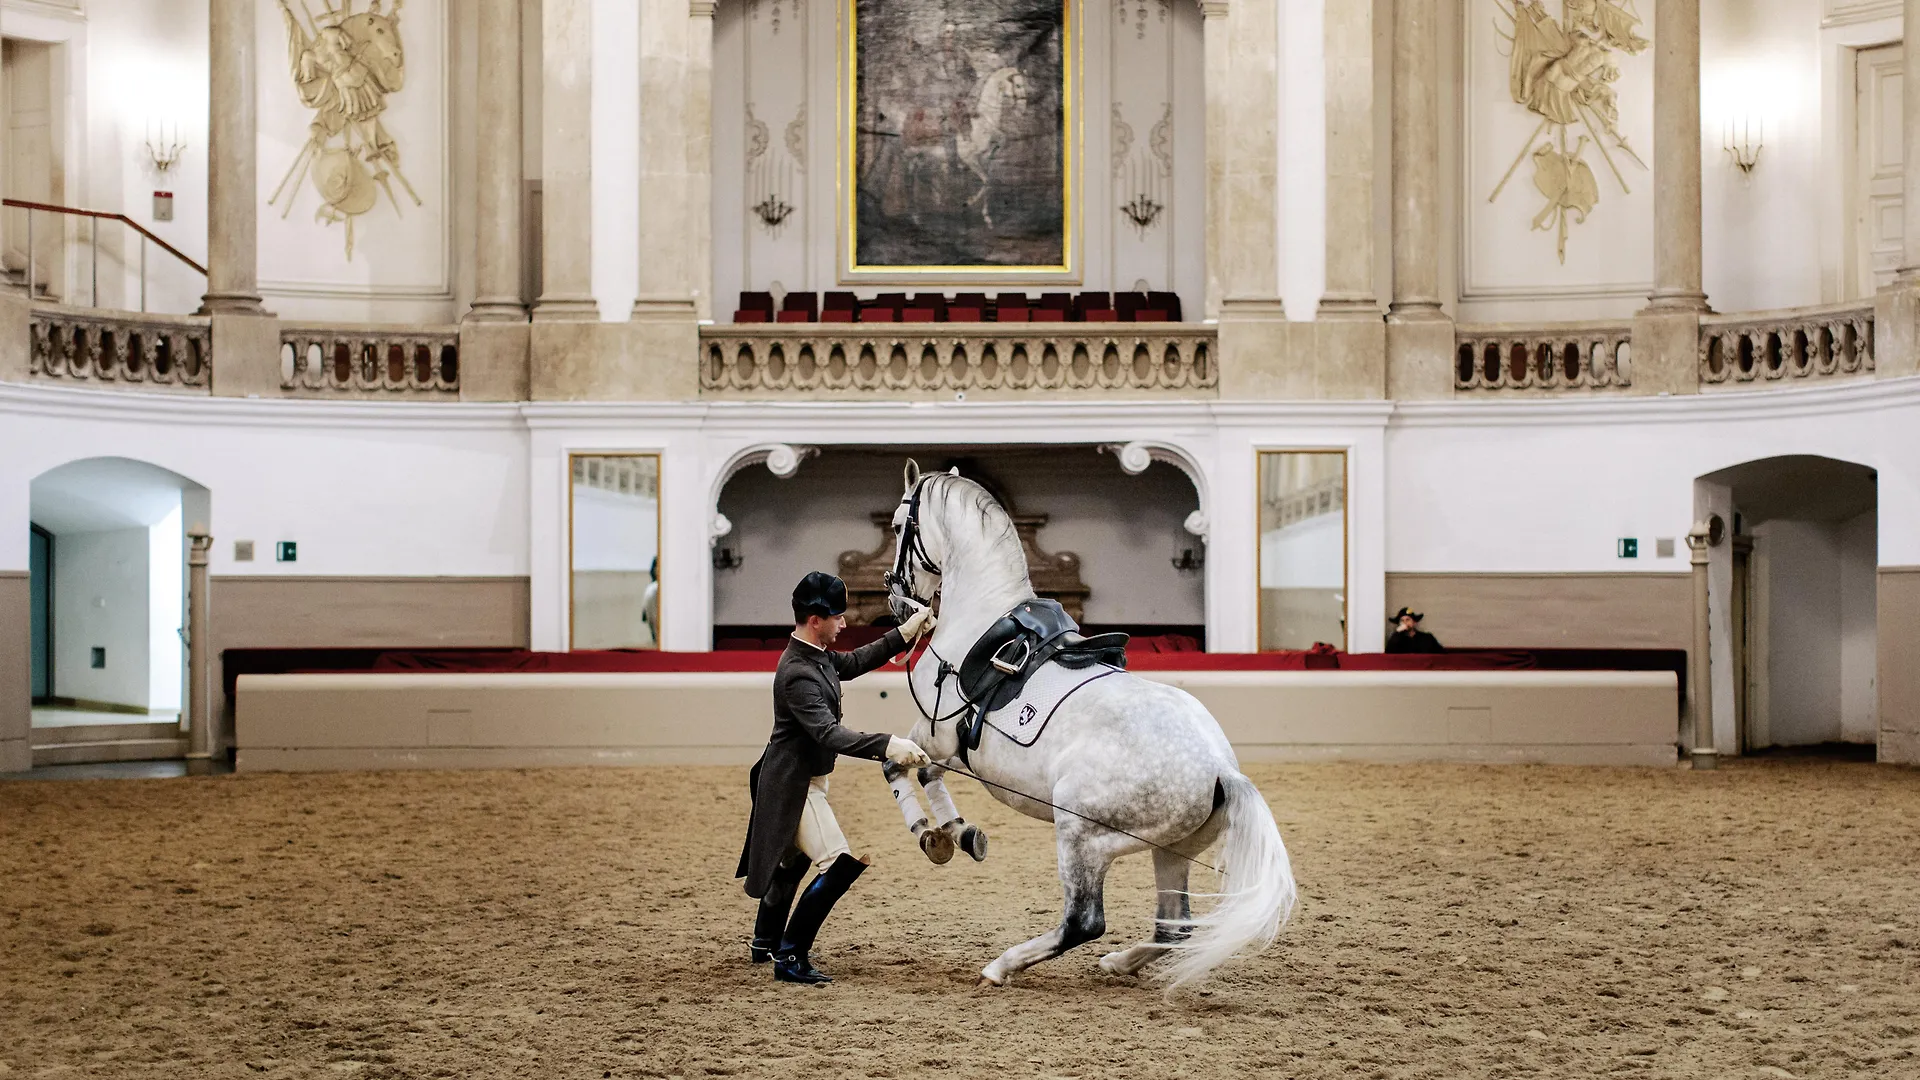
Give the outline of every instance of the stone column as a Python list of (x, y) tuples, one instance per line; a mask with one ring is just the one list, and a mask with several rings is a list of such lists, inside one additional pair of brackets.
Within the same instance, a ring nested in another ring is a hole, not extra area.
[[(1920, 373), (1920, 76), (1903, 80), (1904, 181), (1903, 186), (1903, 251), (1900, 269), (1892, 286), (1876, 296), (1875, 359), (1876, 377), (1887, 378)], [(1920, 73), (1920, 32), (1903, 33), (1903, 71)], [(1904, 27), (1920, 28), (1920, 0), (1903, 0)]]
[(1386, 394), (1385, 329), (1374, 288), (1375, 217), (1373, 4), (1367, 3), (1328, 3), (1324, 14), (1326, 177), (1325, 287), (1316, 318), (1313, 359), (1315, 397), (1380, 398)]
[[(1278, 210), (1279, 0), (1229, 0), (1226, 14), (1206, 16), (1209, 196), (1217, 196), (1217, 209), (1209, 215), (1210, 296), (1216, 296), (1223, 395), (1231, 398), (1312, 397), (1297, 385), (1301, 372), (1291, 356), (1291, 333), (1279, 295)], [(1205, 4), (1202, 12), (1212, 12), (1215, 5)]]
[(1698, 390), (1699, 317), (1708, 311), (1702, 275), (1700, 76), (1700, 33), (1699, 0), (1662, 0), (1654, 9), (1653, 48), (1655, 52), (1653, 178), (1655, 262), (1654, 287), (1647, 306), (1635, 317), (1632, 384), (1639, 393), (1692, 393)]
[(521, 0), (480, 0), (478, 8), (478, 154), (476, 196), (475, 297), (460, 329), (461, 397), (470, 400), (520, 400), (527, 395), (528, 313), (521, 294), (523, 275), (523, 156)]
[(1687, 703), (1692, 725), (1690, 758), (1695, 769), (1711, 769), (1716, 767), (1717, 759), (1713, 730), (1712, 686), (1710, 663), (1711, 641), (1709, 568), (1711, 562), (1708, 525), (1703, 521), (1693, 527), (1686, 539), (1691, 555), (1694, 631), (1689, 659)]
[(536, 400), (570, 400), (602, 396), (594, 390), (611, 366), (602, 349), (607, 340), (592, 291), (591, 117), (592, 113), (592, 0), (543, 0), (541, 7), (542, 84), (542, 221), (541, 292), (533, 308), (529, 333), (527, 397)]
[(1440, 303), (1439, 16), (1437, 0), (1394, 0), (1392, 91), (1392, 297), (1387, 320), (1387, 397), (1395, 399), (1450, 397), (1454, 330)]
[(543, 107), (542, 176), (543, 219), (542, 292), (533, 309), (533, 322), (595, 322), (600, 317), (592, 293), (591, 121), (592, 109), (591, 61), (592, 39), (591, 0), (545, 0), (542, 6)]
[(1205, 212), (1206, 290), (1203, 315), (1207, 318), (1218, 318), (1225, 274), (1222, 267), (1221, 224), (1225, 214), (1225, 185), (1229, 134), (1227, 116), (1229, 96), (1228, 0), (1201, 0), (1203, 23), (1205, 132)]
[(257, 105), (255, 0), (210, 0), (210, 94), (208, 152), (208, 284), (200, 314), (264, 315), (257, 282)]
[(279, 322), (265, 311), (258, 291), (257, 70), (255, 0), (210, 0), (210, 81), (208, 159), (208, 287), (198, 314), (210, 315), (211, 345), (210, 391), (219, 396), (278, 396), (281, 392)]
[(186, 691), (188, 727), (187, 767), (190, 773), (203, 775), (211, 771), (213, 754), (219, 749), (213, 736), (211, 700), (212, 687), (208, 565), (212, 538), (205, 525), (197, 522), (187, 531), (190, 544), (188, 556), (188, 684)]

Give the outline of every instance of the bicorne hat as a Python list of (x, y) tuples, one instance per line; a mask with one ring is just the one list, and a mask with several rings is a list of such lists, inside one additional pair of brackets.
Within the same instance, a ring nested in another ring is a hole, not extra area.
[(796, 621), (802, 621), (810, 615), (829, 617), (843, 614), (847, 609), (846, 587), (843, 579), (817, 570), (806, 575), (795, 588), (792, 595), (792, 604)]
[(1423, 614), (1414, 612), (1408, 607), (1403, 606), (1399, 611), (1388, 619), (1389, 623), (1397, 624), (1402, 618), (1410, 617), (1417, 623), (1423, 619)]

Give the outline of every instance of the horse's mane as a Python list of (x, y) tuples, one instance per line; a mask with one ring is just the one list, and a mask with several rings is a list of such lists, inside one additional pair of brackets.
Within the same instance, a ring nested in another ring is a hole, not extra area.
[(1006, 510), (983, 485), (957, 474), (941, 473), (933, 478), (940, 486), (939, 494), (943, 502), (961, 514), (977, 518), (982, 539), (989, 544), (1005, 539), (1012, 541), (1018, 551), (1020, 544), (1011, 516)]

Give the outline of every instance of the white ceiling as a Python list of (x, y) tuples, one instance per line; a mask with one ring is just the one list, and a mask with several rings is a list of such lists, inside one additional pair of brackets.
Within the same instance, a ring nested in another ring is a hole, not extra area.
[(108, 531), (149, 526), (159, 523), (181, 505), (182, 490), (191, 483), (171, 471), (125, 458), (95, 458), (71, 463), (51, 470), (31, 482), (30, 516), (33, 523), (54, 534)]

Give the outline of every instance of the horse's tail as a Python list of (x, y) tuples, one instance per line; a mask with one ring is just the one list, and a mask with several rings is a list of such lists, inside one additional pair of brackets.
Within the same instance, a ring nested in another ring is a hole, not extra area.
[(1189, 920), (1190, 936), (1176, 948), (1157, 972), (1171, 988), (1203, 977), (1242, 952), (1258, 953), (1271, 945), (1293, 912), (1298, 896), (1288, 854), (1268, 804), (1251, 781), (1236, 771), (1220, 779), (1227, 819), (1221, 851), (1222, 888), (1212, 909)]

